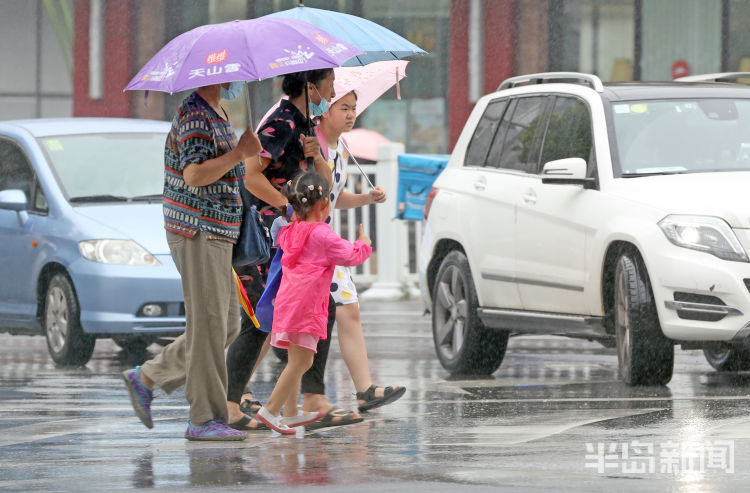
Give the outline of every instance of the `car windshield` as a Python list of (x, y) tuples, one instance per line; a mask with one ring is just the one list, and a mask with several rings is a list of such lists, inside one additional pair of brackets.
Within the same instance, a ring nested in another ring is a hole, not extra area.
[(40, 145), (44, 150), (65, 194), (72, 203), (81, 203), (123, 201), (148, 201), (160, 199), (163, 187), (163, 157), (166, 133), (95, 133), (44, 137), (39, 139)]
[(726, 171), (750, 171), (750, 99), (689, 99), (674, 100), (653, 100), (612, 102), (612, 111), (614, 134), (613, 148), (617, 149), (616, 158), (613, 163), (615, 176), (634, 177), (647, 175)]

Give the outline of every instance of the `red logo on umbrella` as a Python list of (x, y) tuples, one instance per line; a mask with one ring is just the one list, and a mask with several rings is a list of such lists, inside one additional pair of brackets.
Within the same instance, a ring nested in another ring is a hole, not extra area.
[(228, 55), (227, 50), (223, 49), (224, 50), (211, 53), (204, 58), (205, 62), (209, 64), (217, 64), (222, 62), (227, 59)]
[(326, 38), (320, 34), (316, 34), (314, 37), (317, 41), (324, 45), (326, 45), (330, 44), (330, 40)]

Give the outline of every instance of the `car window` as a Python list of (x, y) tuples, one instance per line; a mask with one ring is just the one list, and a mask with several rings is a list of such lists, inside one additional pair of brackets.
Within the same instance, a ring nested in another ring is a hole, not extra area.
[(46, 198), (40, 185), (38, 180), (35, 180), (34, 187), (33, 202), (33, 210), (40, 212), (44, 212), (48, 211), (48, 206)]
[(33, 171), (29, 162), (21, 148), (13, 141), (5, 139), (0, 139), (0, 191), (11, 189), (21, 189), (25, 194), (28, 202), (31, 200), (31, 190), (33, 179)]
[(126, 200), (140, 197), (161, 196), (163, 184), (164, 143), (167, 135), (163, 133), (95, 133), (44, 137), (38, 140), (67, 197), (74, 202), (113, 200)]
[(612, 104), (612, 118), (615, 132), (609, 136), (613, 139), (612, 148), (618, 151), (613, 154), (614, 176), (640, 176), (654, 174), (664, 174), (750, 170), (750, 99), (706, 99), (619, 101)]
[(588, 162), (591, 154), (591, 147), (592, 141), (590, 115), (587, 107), (583, 101), (572, 97), (557, 97), (552, 111), (544, 138), (541, 163), (543, 164), (553, 160), (576, 157), (580, 157)]
[(466, 166), (485, 166), (489, 148), (503, 114), (508, 103), (507, 99), (502, 100), (495, 100), (489, 103), (475, 130), (468, 148), (465, 163)]
[(492, 146), (488, 160), (492, 159), (501, 168), (512, 169), (532, 173), (538, 173), (539, 138), (545, 120), (544, 111), (548, 96), (535, 96), (518, 99), (512, 112), (508, 111), (505, 116)]

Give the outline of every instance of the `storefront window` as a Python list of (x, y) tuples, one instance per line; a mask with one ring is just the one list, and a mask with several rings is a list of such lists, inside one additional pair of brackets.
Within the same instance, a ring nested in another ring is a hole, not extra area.
[(728, 51), (727, 67), (723, 67), (728, 71), (735, 71), (750, 72), (750, 3), (745, 0), (732, 0), (729, 2)]
[(595, 74), (605, 81), (628, 81), (633, 79), (635, 22), (635, 9), (633, 0), (573, 0), (561, 2), (552, 2), (549, 14), (552, 18), (550, 25), (550, 69), (557, 71), (576, 71)]
[(405, 37), (427, 51), (427, 55), (411, 57), (406, 71), (408, 76), (401, 81), (402, 100), (397, 100), (395, 88), (391, 90), (371, 105), (358, 121), (358, 126), (376, 131), (393, 141), (405, 143), (407, 152), (442, 153), (447, 151), (447, 96), (450, 0), (412, 0), (408, 2), (362, 2), (362, 16), (384, 26)]
[(670, 80), (680, 76), (705, 73), (715, 73), (721, 71), (721, 18), (722, 4), (721, 0), (642, 0), (642, 44), (640, 68), (641, 80)]

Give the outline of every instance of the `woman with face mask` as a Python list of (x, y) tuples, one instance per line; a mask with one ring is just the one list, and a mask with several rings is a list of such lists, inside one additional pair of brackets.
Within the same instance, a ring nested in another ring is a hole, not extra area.
[[(301, 170), (308, 170), (308, 158), (312, 158), (314, 169), (330, 181), (331, 172), (327, 162), (321, 153), (318, 138), (310, 135), (313, 124), (307, 116), (315, 117), (324, 114), (335, 94), (333, 86), (334, 72), (331, 68), (285, 75), (281, 88), (287, 97), (259, 128), (258, 135), (263, 148), (259, 155), (246, 161), (245, 183), (248, 189), (257, 199), (259, 208), (269, 226), (288, 202), (279, 190)], [(240, 408), (245, 388), (268, 334), (257, 329), (243, 316), (242, 331), (227, 352), (227, 366), (229, 378), (227, 401), (230, 425), (241, 430), (257, 429), (259, 424), (252, 416), (253, 409), (247, 405)], [(323, 423), (330, 425), (347, 424), (362, 421), (362, 417), (355, 413), (338, 409), (326, 399), (323, 379), (332, 329), (335, 318), (335, 303), (329, 299), (328, 338), (320, 340), (311, 369), (302, 377), (303, 411), (322, 411), (326, 413)], [(250, 268), (238, 273), (247, 290), (251, 303), (255, 306), (263, 291), (268, 268), (267, 264)]]
[(188, 426), (184, 436), (189, 440), (240, 440), (246, 438), (246, 433), (227, 427), (225, 347), (240, 331), (240, 315), (231, 270), (232, 248), (239, 235), (242, 218), (242, 203), (237, 184), (244, 162), (257, 155), (262, 148), (257, 135), (249, 128), (238, 140), (219, 99), (232, 99), (241, 94), (243, 82), (233, 82), (200, 87), (186, 98), (176, 112), (165, 144), (164, 159), (164, 225), (171, 254), (181, 276), (187, 318), (185, 332), (154, 358), (135, 368), (122, 373), (136, 414), (147, 427), (154, 427), (150, 408), (155, 385), (169, 394), (184, 384), (186, 397), (190, 405)]

